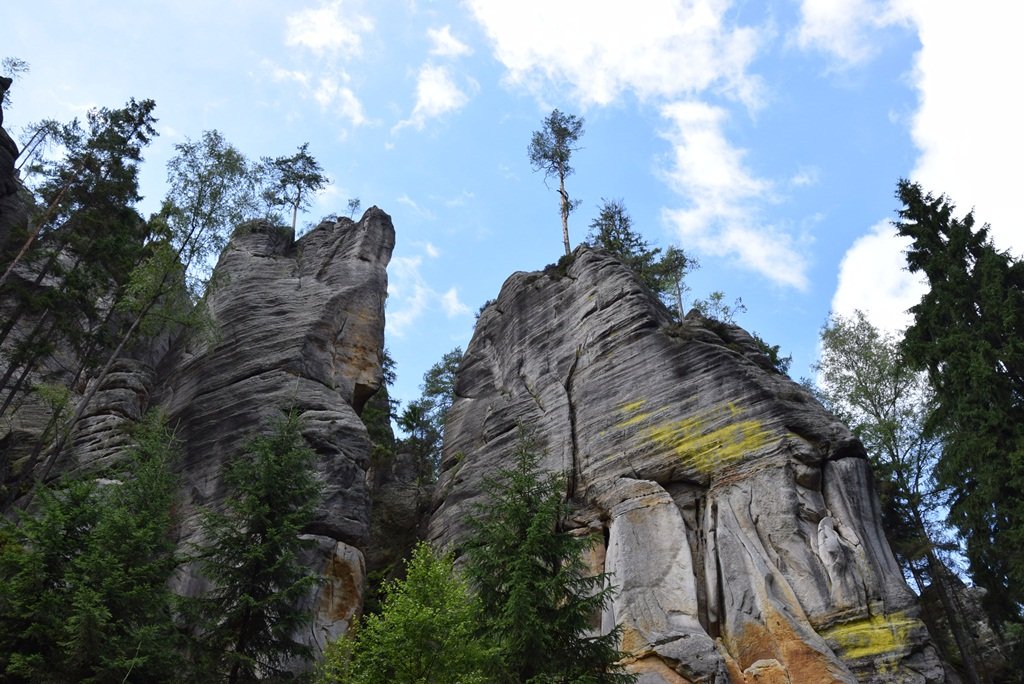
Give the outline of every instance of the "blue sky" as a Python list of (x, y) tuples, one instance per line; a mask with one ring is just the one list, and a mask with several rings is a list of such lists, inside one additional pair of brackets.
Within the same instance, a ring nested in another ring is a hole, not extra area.
[(899, 329), (921, 289), (902, 269), (901, 245), (886, 222), (894, 216), (896, 179), (909, 176), (992, 224), (997, 245), (1024, 254), (1024, 228), (1014, 210), (1024, 149), (1017, 89), (1024, 51), (1018, 35), (1024, 8), (1019, 2), (930, 0), (640, 0), (630, 3), (593, 0), (451, 0), (178, 0), (174, 2), (40, 0), (5, 5), (2, 55), (22, 58), (32, 69), (16, 84), (4, 124), (17, 137), (21, 125), (43, 118), (69, 119), (97, 106), (119, 107), (130, 97), (155, 99), (161, 134), (145, 154), (142, 212), (153, 211), (164, 193), (164, 166), (175, 144), (214, 128), (250, 157), (287, 155), (306, 141), (333, 181), (300, 223), (345, 210), (351, 196), (392, 214), (398, 241), (390, 269), (387, 344), (398, 365), (397, 398), (414, 399), (424, 371), (446, 351), (469, 342), (477, 310), (513, 271), (538, 269), (558, 259), (562, 250), (557, 196), (529, 166), (526, 150), (531, 133), (554, 107), (585, 117), (586, 129), (567, 190), (583, 204), (570, 219), (571, 241), (581, 242), (602, 198), (622, 199), (640, 232), (658, 246), (679, 245), (703, 265), (688, 281), (694, 298), (719, 289), (749, 308), (737, 321), (794, 356), (793, 377), (810, 374), (821, 326), (831, 310), (865, 309), (877, 325)]

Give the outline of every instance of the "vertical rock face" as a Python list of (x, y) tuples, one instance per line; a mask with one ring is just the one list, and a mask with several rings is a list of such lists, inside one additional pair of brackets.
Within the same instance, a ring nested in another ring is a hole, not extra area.
[(603, 619), (605, 625), (622, 624), (624, 643), (641, 682), (942, 682), (943, 669), (883, 534), (868, 462), (860, 443), (801, 387), (774, 371), (746, 332), (693, 315), (678, 325), (627, 269), (605, 254), (580, 247), (567, 268), (510, 276), (496, 302), (483, 312), (458, 374), (455, 403), (447, 421), (444, 459), (429, 530), (432, 541), (456, 546), (481, 492), (480, 482), (510, 460), (520, 426), (529, 427), (545, 450), (544, 468), (564, 474), (576, 525), (604, 531), (603, 569), (612, 574), (619, 593)]
[(188, 451), (184, 470), (195, 499), (204, 503), (221, 496), (219, 473), (225, 458), (238, 453), (247, 439), (280, 413), (294, 408), (302, 415), (307, 439), (320, 455), (327, 495), (316, 533), (361, 546), (367, 534), (369, 504), (364, 478), (369, 456), (369, 441), (359, 416), (363, 403), (380, 385), (387, 264), (394, 242), (393, 226), (385, 213), (371, 208), (359, 224), (343, 219), (337, 223), (323, 223), (293, 244), (290, 230), (259, 223), (247, 224), (236, 233), (218, 263), (209, 307), (215, 339), (194, 341), (170, 360), (172, 370), (158, 400), (179, 428)]
[[(284, 412), (295, 410), (301, 416), (307, 441), (318, 454), (317, 464), (325, 495), (311, 532), (321, 551), (308, 562), (319, 567), (327, 580), (314, 601), (317, 620), (312, 638), (320, 642), (343, 631), (361, 602), (364, 575), (362, 551), (368, 538), (370, 503), (366, 480), (371, 444), (358, 413), (380, 385), (387, 278), (385, 270), (394, 244), (394, 230), (388, 215), (372, 207), (357, 224), (345, 218), (321, 224), (295, 242), (291, 230), (257, 222), (239, 228), (218, 263), (209, 308), (215, 332), (213, 339), (196, 339), (167, 358), (155, 401), (167, 411), (185, 446), (186, 461), (181, 467), (186, 483), (182, 541), (186, 543), (195, 536), (198, 506), (217, 506), (226, 493), (220, 476), (226, 460), (242, 452), (245, 442)], [(178, 588), (188, 594), (199, 589), (202, 579), (185, 575)]]

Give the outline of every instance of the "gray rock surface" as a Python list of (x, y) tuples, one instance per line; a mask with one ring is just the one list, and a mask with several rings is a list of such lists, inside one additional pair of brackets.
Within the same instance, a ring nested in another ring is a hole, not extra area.
[[(317, 616), (307, 640), (318, 646), (345, 629), (361, 602), (365, 572), (362, 552), (369, 534), (370, 499), (366, 479), (371, 444), (358, 413), (381, 384), (386, 269), (394, 243), (394, 230), (388, 215), (372, 207), (357, 224), (347, 219), (324, 222), (295, 242), (290, 230), (256, 222), (238, 228), (214, 271), (220, 283), (209, 296), (209, 308), (217, 333), (213, 340), (198, 338), (175, 350), (164, 363), (166, 376), (154, 400), (167, 411), (184, 444), (186, 457), (181, 469), (186, 483), (181, 532), (183, 545), (195, 540), (200, 507), (217, 507), (226, 493), (221, 477), (226, 460), (242, 452), (246, 440), (291, 409), (302, 417), (305, 438), (318, 454), (318, 474), (324, 486), (324, 499), (309, 533), (320, 539), (321, 552), (310, 564), (325, 568), (326, 583), (312, 600)], [(180, 592), (195, 593), (204, 583), (195, 573), (185, 572), (177, 582)]]
[(520, 425), (529, 427), (544, 450), (543, 468), (564, 474), (576, 526), (605, 529), (606, 548), (597, 553), (620, 591), (603, 622), (623, 625), (623, 647), (634, 655), (630, 667), (646, 682), (942, 682), (943, 669), (883, 535), (869, 465), (860, 443), (801, 387), (773, 370), (750, 336), (741, 329), (691, 315), (680, 324), (613, 258), (588, 248), (578, 248), (569, 266), (510, 276), (495, 303), (483, 310), (457, 376), (456, 399), (447, 422), (444, 457), (428, 536), (439, 545), (457, 545), (475, 504), (480, 503), (480, 482), (510, 460)]

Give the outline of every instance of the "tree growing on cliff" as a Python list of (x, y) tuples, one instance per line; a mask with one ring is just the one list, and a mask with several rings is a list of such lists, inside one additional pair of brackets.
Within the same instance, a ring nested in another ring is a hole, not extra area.
[(685, 276), (700, 267), (698, 262), (689, 256), (680, 248), (673, 246), (663, 252), (660, 248), (652, 247), (641, 234), (633, 229), (632, 219), (621, 200), (603, 200), (597, 217), (590, 224), (591, 231), (588, 236), (588, 243), (592, 246), (605, 250), (617, 258), (634, 272), (645, 286), (660, 297), (665, 304), (674, 309), (679, 319), (683, 317), (683, 294), (689, 290), (685, 283)]
[[(33, 162), (40, 179), (33, 187), (39, 207), (23, 237), (19, 252), (8, 257), (0, 286), (0, 293), (14, 308), (0, 327), (0, 344), (6, 344), (6, 362), (0, 382), (3, 393), (0, 414), (29, 397), (34, 372), (58, 347), (71, 352), (78, 365), (69, 369), (71, 386), (102, 364), (108, 349), (114, 347), (123, 328), (110, 303), (119, 301), (127, 290), (130, 270), (145, 255), (148, 227), (132, 206), (138, 201), (138, 169), (143, 149), (155, 134), (154, 102), (131, 100), (123, 109), (97, 109), (88, 114), (85, 126), (76, 120), (53, 131), (65, 152), (59, 159), (42, 158)], [(22, 486), (50, 442), (36, 444), (5, 500), (5, 505), (24, 492)], [(65, 433), (52, 423), (43, 431), (60, 443), (65, 439)], [(61, 287), (46, 286), (51, 281), (60, 281)]]
[(484, 612), (483, 632), (499, 651), (500, 668), (492, 674), (491, 682), (630, 682), (636, 680), (617, 664), (625, 655), (618, 650), (619, 629), (603, 635), (592, 635), (595, 620), (614, 595), (607, 573), (590, 574), (583, 557), (593, 539), (571, 533), (565, 526), (569, 510), (563, 499), (564, 483), (556, 476), (543, 474), (539, 467), (540, 453), (531, 439), (523, 435), (510, 467), (483, 481), (487, 502), (478, 507), (470, 522), (472, 532), (464, 545), (467, 575), (477, 591)]
[(175, 145), (176, 155), (168, 162), (167, 171), (168, 190), (160, 213), (169, 230), (169, 239), (179, 262), (185, 266), (189, 291), (197, 299), (206, 287), (213, 261), (225, 246), (231, 231), (240, 224), (258, 215), (258, 169), (216, 130), (204, 131), (199, 140), (189, 140)]
[(287, 207), (292, 213), (292, 229), (295, 231), (298, 211), (308, 208), (311, 196), (330, 182), (319, 163), (308, 151), (309, 143), (303, 143), (294, 155), (274, 158), (264, 157), (261, 161), (260, 171), (264, 188), (261, 196), (270, 208)]
[(480, 637), (481, 606), (467, 582), (454, 568), (451, 555), (438, 555), (427, 543), (420, 543), (406, 564), (406, 579), (389, 581), (384, 588), (385, 596), (381, 613), (364, 616), (354, 631), (354, 637), (346, 636), (329, 647), (319, 684), (376, 684), (384, 682), (414, 682), (420, 684), (486, 684), (494, 651)]
[(179, 664), (177, 631), (172, 621), (171, 596), (166, 584), (175, 568), (172, 512), (177, 484), (170, 467), (178, 452), (174, 440), (159, 415), (150, 415), (135, 432), (134, 443), (123, 465), (107, 473), (104, 481), (80, 479), (63, 483), (60, 489), (42, 489), (34, 514), (23, 513), (17, 525), (4, 521), (0, 526), (0, 680), (7, 682), (81, 682), (176, 681)]
[(645, 286), (652, 291), (661, 294), (662, 290), (662, 280), (658, 266), (660, 262), (658, 256), (661, 252), (660, 248), (652, 248), (642, 235), (632, 229), (632, 219), (621, 200), (602, 200), (598, 215), (591, 223), (587, 241), (591, 246), (603, 249), (617, 258), (634, 272)]
[[(176, 146), (178, 153), (168, 164), (168, 193), (160, 212), (142, 225), (148, 241), (133, 263), (120, 263), (118, 273), (129, 274), (122, 288), (115, 291), (105, 316), (120, 323), (105, 344), (89, 346), (103, 351), (99, 359), (85, 358), (78, 374), (91, 371), (92, 379), (70, 418), (56, 433), (52, 444), (37, 443), (23, 472), (31, 475), (39, 459), (45, 454), (40, 477), (45, 480), (70, 438), (72, 426), (82, 417), (123, 351), (143, 331), (152, 333), (171, 325), (196, 325), (203, 320), (203, 307), (194, 306), (206, 287), (213, 257), (226, 243), (228, 230), (255, 212), (252, 169), (244, 157), (215, 131), (208, 131), (200, 142), (187, 141)], [(101, 141), (108, 137), (123, 138), (122, 128), (135, 132), (130, 139), (148, 140), (146, 132), (152, 133), (151, 101), (114, 113), (121, 126), (113, 128), (114, 133), (98, 136)], [(136, 144), (133, 156), (119, 161), (113, 152), (112, 168), (122, 170), (126, 184), (137, 192), (134, 167), (130, 162), (141, 158)], [(97, 206), (87, 205), (85, 215), (95, 225), (103, 226), (100, 201)], [(113, 235), (103, 234), (106, 241), (118, 242)], [(63, 172), (74, 177), (74, 167)], [(60, 189), (57, 199), (68, 193)]]
[(296, 604), (310, 592), (318, 578), (299, 562), (299, 553), (310, 544), (299, 536), (311, 521), (320, 497), (320, 486), (314, 474), (315, 453), (305, 444), (298, 415), (293, 412), (276, 424), (270, 434), (253, 438), (244, 452), (227, 465), (223, 478), (230, 490), (222, 512), (207, 510), (202, 521), (203, 537), (209, 541), (197, 554), (204, 572), (214, 585), (210, 592), (187, 607), (199, 626), (193, 645), (199, 671), (216, 673), (217, 680), (233, 684), (283, 674), (290, 660), (311, 658), (309, 648), (294, 641), (294, 633), (310, 619)]
[(934, 409), (928, 417), (928, 426), (942, 436), (943, 446), (936, 468), (937, 481), (951, 490), (950, 520), (964, 540), (973, 580), (987, 589), (986, 606), (996, 619), (1019, 622), (1024, 601), (1024, 467), (1024, 263), (996, 249), (989, 237), (989, 226), (976, 227), (972, 211), (959, 220), (953, 215), (954, 206), (945, 196), (935, 197), (904, 179), (898, 183), (897, 198), (902, 202), (897, 225), (899, 234), (913, 241), (906, 252), (909, 271), (925, 275), (930, 289), (911, 310), (915, 319), (905, 335), (904, 348), (908, 361), (926, 372), (935, 393)]
[(542, 130), (533, 132), (528, 151), (529, 158), (534, 170), (544, 171), (545, 181), (553, 176), (558, 179), (564, 249), (567, 256), (571, 252), (568, 229), (568, 216), (579, 204), (579, 200), (571, 200), (565, 188), (565, 179), (575, 171), (570, 163), (572, 153), (580, 149), (576, 144), (583, 133), (583, 118), (561, 112), (556, 108), (543, 122)]

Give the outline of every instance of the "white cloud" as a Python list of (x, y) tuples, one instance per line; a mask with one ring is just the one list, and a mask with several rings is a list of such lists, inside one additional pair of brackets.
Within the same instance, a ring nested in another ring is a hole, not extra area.
[(900, 332), (912, 322), (907, 310), (919, 301), (927, 288), (920, 278), (906, 270), (904, 251), (908, 245), (907, 240), (896, 235), (894, 225), (888, 220), (883, 220), (872, 227), (868, 233), (856, 240), (846, 253), (840, 265), (837, 287), (832, 300), (832, 312), (848, 317), (857, 309), (864, 311), (872, 325), (890, 332)]
[(457, 288), (452, 287), (441, 296), (441, 303), (447, 317), (452, 318), (464, 315), (468, 315), (470, 311), (469, 307), (459, 299)]
[(435, 118), (452, 111), (458, 110), (468, 102), (468, 96), (457, 87), (446, 67), (426, 64), (420, 70), (417, 82), (417, 100), (410, 118), (399, 122), (392, 130), (396, 131), (407, 126), (412, 126), (421, 131), (428, 118)]
[(457, 288), (451, 287), (443, 293), (436, 290), (427, 283), (421, 272), (422, 255), (410, 257), (398, 257), (393, 259), (389, 265), (388, 332), (403, 338), (423, 316), (430, 311), (441, 310), (447, 318), (453, 318), (470, 315), (471, 311), (467, 305), (459, 299)]
[(440, 256), (440, 252), (432, 243), (428, 242), (424, 244), (424, 248), (428, 256), (434, 259), (438, 258)]
[(866, 62), (876, 54), (878, 49), (871, 31), (893, 23), (897, 18), (884, 0), (801, 0), (801, 22), (796, 33), (797, 44), (804, 49), (815, 49), (829, 54), (843, 66), (850, 66)]
[(673, 147), (673, 167), (665, 171), (666, 180), (673, 189), (688, 201), (689, 208), (664, 210), (664, 218), (675, 227), (684, 248), (695, 247), (702, 252), (735, 258), (740, 264), (761, 274), (779, 284), (805, 289), (808, 285), (806, 259), (792, 236), (777, 227), (764, 224), (759, 217), (761, 205), (771, 200), (772, 184), (752, 174), (743, 164), (744, 151), (730, 146), (721, 129), (726, 115), (725, 110), (697, 102), (680, 102), (663, 107), (661, 114), (673, 124), (673, 129), (663, 134)]
[(280, 67), (267, 60), (263, 60), (263, 66), (270, 70), (271, 78), (276, 82), (281, 82), (292, 81), (303, 86), (308, 86), (310, 82), (310, 74), (297, 70), (291, 70)]
[(432, 211), (421, 206), (414, 200), (406, 194), (404, 193), (396, 199), (397, 202), (408, 207), (422, 219), (430, 220), (434, 220), (435, 216)]
[(453, 36), (449, 25), (446, 25), (439, 29), (428, 29), (427, 34), (431, 41), (433, 46), (430, 51), (430, 54), (442, 57), (458, 57), (468, 55), (473, 52), (470, 47)]
[[(1019, 257), (1024, 250), (1024, 231), (1020, 231), (1016, 200), (1018, 182), (1012, 168), (1024, 152), (1024, 137), (1019, 134), (1020, 108), (1016, 91), (1005, 82), (1008, 67), (1024, 62), (1024, 46), (1016, 35), (1024, 18), (1024, 7), (1011, 3), (989, 2), (967, 4), (912, 0), (896, 0), (891, 6), (902, 18), (909, 19), (918, 32), (921, 48), (916, 56), (913, 83), (919, 94), (919, 108), (912, 118), (911, 133), (921, 153), (911, 177), (933, 194), (944, 193), (958, 203), (958, 214), (975, 207), (976, 220), (992, 223), (992, 236), (999, 247), (1011, 250)], [(912, 321), (905, 310), (918, 302), (928, 286), (905, 269), (906, 240), (896, 236), (890, 221), (882, 221), (854, 243), (844, 256), (831, 308), (844, 316), (859, 308), (865, 311), (874, 325), (890, 331), (900, 331)]]
[(453, 197), (445, 198), (443, 201), (446, 207), (450, 207), (451, 208), (464, 206), (475, 197), (475, 193), (465, 190), (464, 190), (458, 195)]
[(336, 70), (336, 75), (320, 77), (315, 83), (313, 77), (306, 72), (283, 69), (268, 62), (264, 64), (270, 71), (272, 79), (276, 82), (293, 82), (299, 85), (303, 96), (312, 98), (325, 110), (333, 111), (349, 121), (354, 127), (369, 123), (361, 103), (353, 91), (346, 84), (349, 80), (347, 73), (340, 69)]
[(730, 0), (694, 0), (685, 4), (672, 0), (646, 0), (642, 11), (627, 3), (584, 0), (523, 0), (514, 3), (503, 0), (470, 0), (469, 6), (493, 43), (496, 58), (507, 68), (507, 82), (537, 91), (550, 84), (559, 88), (567, 84), (581, 105), (607, 105), (629, 90), (640, 97), (683, 97), (713, 88), (753, 108), (761, 105), (761, 80), (746, 72), (763, 38), (759, 32), (749, 27), (727, 27), (723, 20), (729, 13)]
[(921, 103), (913, 119), (912, 136), (921, 153), (911, 177), (933, 194), (946, 193), (963, 213), (974, 207), (978, 223), (991, 222), (993, 239), (1002, 248), (1011, 250), (1017, 257), (1024, 255), (1024, 235), (1017, 206), (1020, 179), (1013, 170), (1018, 160), (1024, 157), (1024, 136), (1020, 132), (1021, 107), (1017, 90), (1007, 78), (1024, 59), (1024, 44), (1017, 35), (1024, 20), (1024, 4), (999, 2), (951, 3), (910, 0), (899, 5), (919, 30), (921, 49), (916, 57), (914, 79)]
[(810, 167), (799, 169), (797, 173), (790, 179), (790, 184), (796, 187), (805, 187), (817, 185), (819, 181), (819, 173), (818, 168)]
[(321, 4), (319, 8), (302, 10), (286, 17), (286, 45), (304, 47), (319, 55), (335, 54), (347, 57), (357, 56), (361, 51), (362, 43), (361, 35), (373, 30), (373, 22), (369, 18), (344, 8), (341, 0)]

